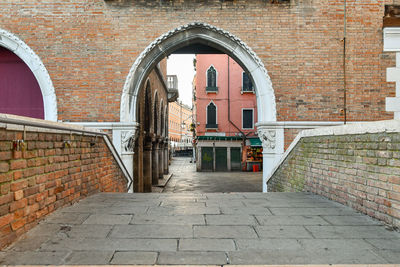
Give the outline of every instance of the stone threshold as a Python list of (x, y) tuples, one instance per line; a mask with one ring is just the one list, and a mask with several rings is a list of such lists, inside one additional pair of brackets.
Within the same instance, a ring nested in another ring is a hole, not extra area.
[[(232, 265), (228, 264), (220, 265), (193, 265), (183, 264), (181, 265), (45, 265), (49, 267), (53, 266), (84, 267), (108, 267), (106, 266), (114, 267), (155, 267), (153, 266), (162, 267), (180, 267), (184, 266), (197, 267), (400, 267), (400, 264), (324, 264), (316, 265), (312, 264), (308, 265), (254, 265)], [(42, 266), (44, 265), (3, 265), (1, 266), (25, 267)]]

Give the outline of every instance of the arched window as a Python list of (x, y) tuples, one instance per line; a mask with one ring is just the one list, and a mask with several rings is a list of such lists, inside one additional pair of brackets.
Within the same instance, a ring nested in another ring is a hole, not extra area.
[(148, 135), (150, 131), (151, 119), (151, 111), (150, 113), (151, 97), (150, 93), (151, 89), (150, 86), (150, 82), (148, 82), (146, 87), (145, 94), (144, 113), (144, 130)]
[(206, 128), (209, 129), (216, 129), (218, 128), (217, 121), (217, 109), (216, 105), (212, 102), (209, 102), (211, 103), (207, 106), (207, 121)]
[(154, 133), (157, 134), (158, 134), (158, 119), (159, 121), (158, 112), (158, 95), (156, 92), (154, 100), (154, 113), (153, 111), (154, 117), (154, 121), (153, 119), (154, 127)]
[(211, 67), (207, 70), (207, 82), (206, 91), (209, 92), (216, 92), (218, 91), (217, 84), (217, 74), (216, 70), (213, 66), (209, 66)]
[(249, 75), (245, 72), (243, 72), (242, 77), (242, 91), (245, 92), (254, 92), (254, 88)]

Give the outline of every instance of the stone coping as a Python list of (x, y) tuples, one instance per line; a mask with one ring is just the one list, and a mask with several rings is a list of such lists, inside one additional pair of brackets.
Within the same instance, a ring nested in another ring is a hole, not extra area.
[(291, 152), (296, 146), (299, 141), (304, 137), (325, 136), (353, 135), (360, 134), (387, 133), (393, 133), (397, 132), (400, 133), (400, 120), (385, 120), (383, 121), (378, 121), (358, 123), (353, 123), (344, 125), (336, 126), (324, 127), (306, 130), (301, 131), (296, 137), (282, 156), (282, 157), (276, 165), (272, 170), (270, 174), (267, 175), (266, 184)]
[(27, 117), (0, 113), (0, 128), (4, 128), (9, 130), (24, 131), (35, 132), (58, 133), (78, 133), (82, 134), (85, 133), (91, 135), (104, 135), (105, 133), (99, 130), (94, 129), (90, 129), (82, 126), (63, 123)]
[[(154, 266), (161, 267), (180, 267), (184, 266), (197, 267), (224, 267), (222, 266), (231, 267), (400, 267), (400, 264), (330, 264), (316, 265), (312, 264), (308, 265), (235, 265), (228, 264), (224, 265), (45, 265), (48, 266), (59, 266), (70, 267), (108, 267), (106, 266), (113, 267), (156, 267)], [(26, 267), (31, 267), (44, 266), (42, 265), (3, 265), (1, 266)]]

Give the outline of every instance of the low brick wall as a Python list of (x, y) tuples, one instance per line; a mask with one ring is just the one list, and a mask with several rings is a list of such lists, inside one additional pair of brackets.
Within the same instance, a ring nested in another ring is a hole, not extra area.
[[(25, 133), (21, 130), (21, 126), (0, 123), (0, 248), (7, 246), (23, 233), (35, 226), (44, 216), (63, 206), (72, 204), (89, 195), (99, 192), (127, 192), (127, 181), (124, 175), (109, 149), (103, 137), (90, 134), (44, 129), (34, 129), (30, 127), (25, 127)], [(24, 145), (19, 148), (14, 147), (14, 140), (24, 140)]]
[(392, 121), (379, 122), (354, 125), (350, 125), (303, 131), (286, 153), (280, 164), (275, 170), (268, 181), (268, 191), (307, 191), (322, 195), (351, 207), (361, 212), (395, 226), (400, 227), (400, 122)]

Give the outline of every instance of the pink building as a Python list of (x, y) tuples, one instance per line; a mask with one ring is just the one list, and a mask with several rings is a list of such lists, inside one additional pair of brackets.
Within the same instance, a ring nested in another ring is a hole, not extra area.
[(234, 60), (225, 54), (202, 54), (196, 56), (196, 72), (195, 97), (194, 102), (196, 113), (197, 159), (198, 157), (197, 166), (198, 171), (219, 171), (249, 169), (255, 164), (261, 167), (261, 145), (256, 135), (255, 123), (257, 122), (257, 115), (256, 98), (253, 86), (250, 78)]

